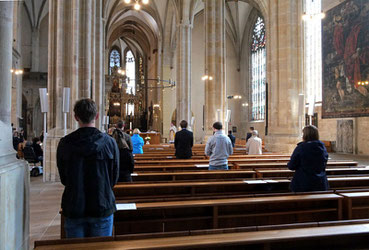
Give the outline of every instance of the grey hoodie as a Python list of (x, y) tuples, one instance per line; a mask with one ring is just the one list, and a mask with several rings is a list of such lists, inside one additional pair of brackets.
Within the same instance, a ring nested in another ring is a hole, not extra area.
[(233, 154), (233, 149), (231, 141), (228, 136), (227, 136), (222, 132), (224, 131), (217, 131), (208, 140), (205, 149), (205, 154), (210, 157), (209, 161), (209, 165), (215, 166), (219, 166), (228, 164), (228, 157)]

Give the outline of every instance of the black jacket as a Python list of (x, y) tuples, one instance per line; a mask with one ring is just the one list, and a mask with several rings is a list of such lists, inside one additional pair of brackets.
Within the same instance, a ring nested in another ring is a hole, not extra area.
[(37, 157), (43, 156), (43, 151), (41, 147), (38, 143), (34, 142), (33, 142), (32, 146)]
[(187, 159), (191, 158), (192, 154), (193, 138), (193, 134), (192, 132), (187, 130), (188, 129), (182, 129), (182, 130), (176, 133), (175, 136), (175, 147), (176, 151), (175, 154), (177, 158), (183, 159)]
[(236, 139), (234, 135), (230, 134), (228, 134), (229, 139), (230, 138), (232, 145), (232, 147), (235, 147), (235, 143)]
[(328, 160), (328, 154), (324, 145), (320, 140), (314, 141), (302, 142), (298, 144), (294, 151), (288, 164), (288, 168), (295, 171), (290, 187), (293, 192), (323, 191), (327, 190), (329, 187), (327, 178), (326, 173), (326, 164)]
[(80, 128), (74, 132), (66, 136), (60, 140), (57, 151), (57, 165), (62, 183), (65, 187), (62, 199), (62, 205), (63, 215), (70, 218), (93, 217), (105, 217), (110, 215), (116, 211), (115, 198), (112, 188), (117, 182), (119, 174), (119, 151), (115, 140), (107, 134), (101, 132), (95, 128), (87, 127), (89, 128)]

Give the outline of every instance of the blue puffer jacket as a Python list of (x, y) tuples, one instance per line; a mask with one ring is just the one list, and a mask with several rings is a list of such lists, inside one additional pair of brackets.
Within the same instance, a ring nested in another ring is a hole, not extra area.
[(136, 154), (143, 154), (143, 150), (142, 148), (144, 144), (144, 139), (143, 141), (142, 137), (137, 134), (134, 134), (131, 138), (132, 143), (133, 147), (133, 152), (131, 153)]
[(290, 187), (293, 192), (323, 191), (327, 190), (329, 187), (327, 178), (325, 170), (328, 159), (328, 154), (324, 145), (321, 141), (318, 140), (314, 141), (302, 142), (298, 144), (294, 151), (288, 164), (288, 168), (295, 171)]

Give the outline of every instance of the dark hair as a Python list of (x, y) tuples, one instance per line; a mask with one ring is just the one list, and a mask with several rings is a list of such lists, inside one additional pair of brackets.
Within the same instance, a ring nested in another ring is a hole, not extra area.
[(320, 140), (319, 139), (319, 133), (317, 127), (316, 127), (312, 125), (307, 125), (309, 126), (304, 127), (303, 132), (303, 141), (307, 142), (308, 141)]
[(180, 123), (181, 128), (187, 128), (188, 124), (188, 122), (184, 120), (183, 119)]
[(254, 130), (254, 127), (250, 127), (250, 130)]
[(223, 129), (222, 128), (222, 123), (220, 122), (216, 122), (213, 124), (213, 128), (219, 130)]
[(228, 133), (231, 134), (232, 134), (232, 130), (229, 130)]
[(117, 127), (121, 129), (124, 127), (124, 122), (121, 120), (120, 119), (117, 123)]
[(36, 137), (32, 139), (33, 143), (36, 143), (41, 140), (37, 137)]
[(83, 124), (87, 124), (93, 121), (95, 118), (97, 114), (97, 107), (95, 103), (92, 99), (86, 98), (87, 99), (82, 99), (77, 101), (74, 106), (74, 112), (76, 117), (78, 117)]

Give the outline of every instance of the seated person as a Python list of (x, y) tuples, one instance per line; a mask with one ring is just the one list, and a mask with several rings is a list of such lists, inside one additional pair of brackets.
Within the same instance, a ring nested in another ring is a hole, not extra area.
[(35, 154), (37, 158), (41, 163), (42, 167), (43, 165), (43, 151), (40, 145), (41, 142), (39, 138), (38, 137), (34, 137), (32, 141), (33, 141), (32, 147), (33, 147)]
[(291, 191), (296, 192), (321, 191), (328, 190), (329, 187), (325, 169), (326, 169), (326, 164), (328, 160), (328, 154), (324, 145), (319, 139), (319, 134), (318, 130), (315, 126), (309, 125), (303, 129), (303, 142), (298, 143), (287, 165), (290, 170), (295, 170), (295, 172), (290, 187)]

